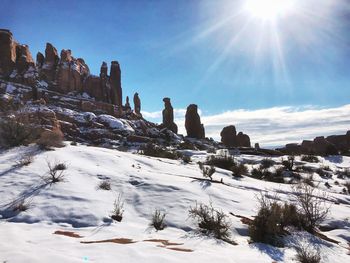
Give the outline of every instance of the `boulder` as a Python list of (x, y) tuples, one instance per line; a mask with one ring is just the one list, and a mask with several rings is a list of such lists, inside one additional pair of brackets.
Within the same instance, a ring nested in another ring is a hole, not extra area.
[(200, 117), (198, 113), (198, 109), (197, 105), (193, 104), (190, 104), (187, 108), (185, 118), (185, 127), (187, 132), (187, 136), (190, 137), (194, 138), (201, 139), (205, 138), (205, 132), (204, 127), (201, 123)]
[(176, 134), (177, 134), (178, 130), (178, 128), (176, 124), (174, 122), (174, 117), (173, 108), (170, 101), (170, 98), (163, 98), (164, 106), (164, 111), (163, 109), (162, 114), (163, 120), (162, 125), (170, 130)]
[(237, 140), (236, 129), (234, 125), (232, 125), (224, 127), (220, 134), (221, 138), (221, 142), (227, 147), (236, 147), (237, 145)]
[(6, 76), (7, 77), (13, 70), (15, 66), (16, 60), (16, 44), (13, 39), (12, 33), (8, 30), (4, 29), (0, 29), (0, 75)]

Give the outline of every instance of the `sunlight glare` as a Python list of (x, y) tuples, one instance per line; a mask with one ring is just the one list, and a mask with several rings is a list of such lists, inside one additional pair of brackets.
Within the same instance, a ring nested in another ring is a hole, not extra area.
[(248, 0), (245, 6), (246, 11), (252, 16), (258, 18), (265, 20), (273, 20), (279, 17), (285, 16), (287, 14), (291, 12), (294, 8), (294, 0)]

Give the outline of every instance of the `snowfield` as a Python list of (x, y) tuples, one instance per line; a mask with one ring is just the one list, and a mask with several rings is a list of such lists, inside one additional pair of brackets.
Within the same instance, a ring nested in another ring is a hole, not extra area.
[[(331, 212), (324, 225), (336, 226), (335, 230), (322, 232), (328, 237), (341, 242), (337, 245), (320, 239), (305, 232), (294, 231), (284, 239), (288, 245), (282, 249), (258, 243), (249, 244), (248, 226), (242, 223), (240, 218), (228, 213), (253, 218), (257, 211), (257, 203), (256, 196), (261, 192), (267, 193), (271, 197), (275, 195), (282, 200), (293, 200), (291, 185), (261, 181), (248, 177), (234, 179), (229, 171), (217, 168), (213, 178), (218, 181), (223, 180), (224, 184), (199, 180), (203, 178), (197, 162), (206, 158), (207, 152), (186, 151), (192, 155), (192, 162), (185, 165), (182, 161), (148, 157), (133, 153), (81, 145), (73, 146), (67, 142), (66, 147), (48, 151), (40, 151), (36, 146), (20, 147), (0, 152), (0, 262), (12, 263), (33, 262), (162, 262), (257, 262), (261, 263), (282, 262), (295, 262), (295, 248), (304, 243), (311, 243), (320, 250), (322, 262), (339, 263), (349, 262), (350, 222), (350, 195), (340, 194), (342, 187), (335, 185), (333, 181), (346, 182), (335, 177), (329, 180), (333, 188), (327, 189), (324, 185), (326, 180), (314, 175), (314, 179), (320, 183), (318, 188), (329, 193), (328, 202), (331, 206)], [(188, 215), (189, 208), (194, 206), (196, 202), (207, 204), (211, 201), (214, 207), (228, 214), (231, 225), (232, 238), (238, 245), (233, 245), (199, 234), (196, 230), (196, 224)], [(64, 181), (49, 185), (43, 181), (48, 172), (48, 163), (58, 162), (66, 164)], [(156, 208), (165, 211), (167, 228), (162, 231), (156, 231), (149, 226), (152, 215)], [(123, 198), (125, 211), (122, 222), (116, 222), (110, 217), (114, 201), (120, 194)], [(350, 166), (350, 157), (336, 157), (325, 159), (320, 157), (323, 163), (310, 165), (326, 165), (333, 169)], [(19, 213), (13, 211), (13, 207), (22, 200), (29, 205), (29, 209)], [(26, 166), (18, 165), (19, 161), (28, 153), (34, 156), (33, 162)], [(241, 155), (236, 159), (257, 162), (264, 157)], [(108, 191), (99, 189), (98, 185), (104, 180), (110, 181), (112, 190)], [(106, 119), (113, 128), (125, 127), (126, 123), (120, 123), (116, 120)], [(70, 231), (81, 237), (54, 234), (57, 231)], [(88, 243), (92, 241), (101, 241), (115, 239), (114, 242)]]

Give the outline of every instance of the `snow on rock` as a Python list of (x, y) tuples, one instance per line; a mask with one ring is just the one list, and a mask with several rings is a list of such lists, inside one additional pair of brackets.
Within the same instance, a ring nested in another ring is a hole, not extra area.
[(103, 114), (98, 116), (98, 121), (106, 125), (110, 128), (118, 130), (125, 131), (132, 133), (136, 132), (134, 130), (126, 120), (122, 119), (114, 118), (116, 117), (109, 115)]
[(8, 93), (12, 94), (17, 88), (11, 84), (7, 84), (6, 89), (6, 93)]

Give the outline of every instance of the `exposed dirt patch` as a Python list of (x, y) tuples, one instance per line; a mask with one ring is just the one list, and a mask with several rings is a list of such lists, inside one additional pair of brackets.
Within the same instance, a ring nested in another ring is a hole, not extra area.
[(239, 215), (233, 214), (231, 211), (230, 213), (231, 215), (236, 217), (240, 218), (242, 223), (247, 225), (251, 225), (253, 223), (253, 219), (251, 219), (247, 217)]
[(146, 240), (142, 240), (145, 242), (154, 242), (163, 244), (165, 246), (179, 245), (183, 245), (183, 243), (179, 243), (169, 242), (169, 240), (161, 239), (148, 239)]
[(131, 240), (133, 239), (123, 238), (113, 238), (115, 239), (110, 239), (94, 241), (81, 241), (80, 243), (86, 244), (99, 243), (111, 243), (124, 244), (129, 244), (138, 242), (136, 241)]
[(192, 251), (194, 250), (185, 248), (173, 247), (166, 247), (166, 249), (177, 251), (186, 252), (194, 252)]
[(81, 238), (84, 236), (80, 236), (80, 235), (70, 231), (64, 231), (58, 230), (56, 231), (52, 234), (62, 235), (75, 238)]

